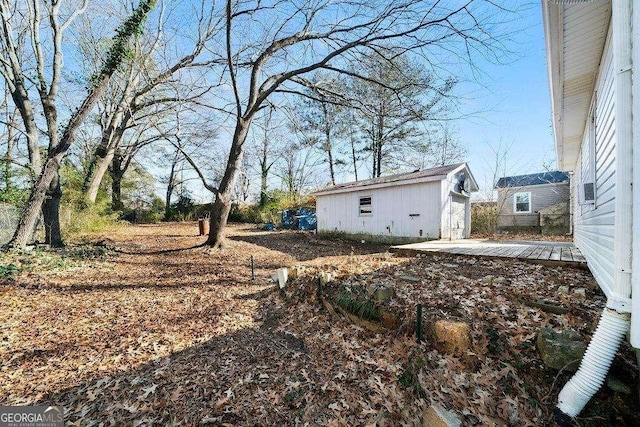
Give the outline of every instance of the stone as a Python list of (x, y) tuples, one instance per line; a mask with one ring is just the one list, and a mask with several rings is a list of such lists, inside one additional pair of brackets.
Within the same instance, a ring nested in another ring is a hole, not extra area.
[(584, 288), (577, 288), (573, 290), (574, 297), (575, 296), (581, 298), (585, 298), (586, 296), (586, 289)]
[(606, 382), (608, 388), (615, 392), (626, 394), (631, 394), (632, 390), (630, 386), (626, 384), (619, 379), (611, 375), (607, 377)]
[(500, 284), (505, 283), (506, 279), (506, 278), (502, 276), (498, 276), (492, 280), (492, 283), (495, 283)]
[(422, 425), (425, 427), (460, 427), (462, 424), (460, 420), (456, 414), (441, 407), (436, 405), (431, 406), (424, 412)]
[(577, 332), (573, 330), (566, 330), (559, 332), (554, 331), (552, 328), (546, 327), (540, 330), (537, 337), (536, 343), (538, 350), (545, 365), (551, 368), (568, 370), (574, 372), (577, 370), (587, 347)]
[(325, 272), (321, 272), (320, 275), (320, 280), (323, 285), (325, 285), (329, 283), (333, 280), (333, 277), (331, 273)]
[(396, 315), (390, 312), (385, 310), (381, 310), (381, 316), (380, 323), (386, 328), (392, 330), (396, 330), (401, 326), (401, 322), (400, 318)]
[(493, 282), (494, 278), (492, 275), (488, 275), (482, 278), (482, 283), (491, 284)]
[(369, 297), (378, 302), (384, 302), (388, 300), (394, 296), (395, 292), (393, 288), (389, 286), (385, 285), (377, 284), (374, 283), (367, 286), (367, 293)]
[(433, 330), (434, 340), (436, 345), (440, 351), (457, 355), (465, 358), (471, 347), (471, 334), (469, 325), (464, 322), (460, 322), (445, 320), (439, 320), (434, 323)]
[(558, 292), (561, 294), (569, 294), (569, 287), (567, 286), (559, 286), (558, 288)]
[(298, 277), (300, 272), (299, 270), (299, 266), (295, 266), (291, 268), (290, 267), (288, 274), (289, 274), (289, 278), (290, 280), (294, 280)]
[(286, 268), (281, 268), (277, 270), (277, 277), (279, 288), (282, 289), (285, 287), (288, 281), (288, 269)]

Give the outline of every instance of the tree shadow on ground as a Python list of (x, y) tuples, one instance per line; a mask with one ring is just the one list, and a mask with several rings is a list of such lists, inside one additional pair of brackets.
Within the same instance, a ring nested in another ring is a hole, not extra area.
[(371, 243), (319, 236), (311, 232), (289, 231), (291, 230), (271, 232), (244, 230), (245, 233), (230, 236), (229, 240), (241, 241), (257, 245), (273, 250), (285, 253), (293, 257), (298, 261), (307, 261), (323, 257), (380, 253), (388, 251), (389, 245), (377, 243)]
[[(274, 331), (277, 320), (272, 319), (261, 327), (242, 328), (151, 361), (126, 371), (112, 371), (102, 376), (98, 375), (65, 390), (49, 390), (36, 404), (48, 405), (55, 404), (65, 407), (65, 422), (86, 425), (111, 422), (117, 425), (291, 425), (297, 420), (321, 424), (333, 418), (331, 409), (310, 400), (308, 395), (321, 391), (320, 387), (332, 378), (335, 373), (330, 368), (323, 372), (316, 370), (318, 365), (310, 362), (316, 355), (310, 353), (303, 339), (291, 334)], [(288, 384), (286, 393), (282, 395), (272, 390), (282, 390), (282, 384)], [(253, 402), (249, 405), (243, 405), (249, 400)]]

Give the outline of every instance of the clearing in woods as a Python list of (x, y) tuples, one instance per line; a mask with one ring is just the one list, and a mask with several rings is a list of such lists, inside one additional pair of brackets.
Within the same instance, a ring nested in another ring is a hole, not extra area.
[[(544, 367), (534, 344), (539, 327), (574, 328), (587, 341), (605, 301), (588, 271), (459, 256), (399, 257), (386, 252), (386, 246), (324, 238), (301, 232), (267, 232), (239, 224), (229, 227), (229, 246), (221, 252), (203, 248), (194, 223), (129, 226), (109, 235), (89, 236), (86, 244), (55, 251), (3, 254), (0, 305), (2, 336), (0, 347), (0, 405), (55, 404), (64, 406), (67, 420), (80, 424), (155, 425), (420, 425), (423, 411), (434, 403), (456, 412), (464, 425), (547, 425), (558, 392), (571, 374)], [(632, 352), (627, 345), (616, 359), (612, 373), (630, 387), (627, 394), (604, 388), (583, 412), (580, 425), (633, 425), (638, 422), (637, 372)], [(324, 299), (332, 305), (345, 293), (359, 295), (381, 286), (393, 288), (393, 298), (375, 303), (388, 314), (386, 328), (375, 334), (367, 324), (329, 311), (317, 303), (316, 285), (319, 272), (332, 272), (336, 279), (324, 287)], [(429, 338), (429, 322), (435, 319), (459, 320), (470, 324), (472, 342), (463, 354), (448, 354)], [(278, 267), (302, 266), (284, 292), (274, 292), (270, 277)], [(427, 339), (419, 345), (414, 338), (415, 303), (424, 304)], [(553, 314), (522, 302), (541, 299), (569, 310), (562, 314)], [(255, 280), (251, 280), (250, 256), (255, 258)], [(586, 299), (572, 293), (576, 288), (586, 290)], [(569, 294), (558, 293), (558, 286), (568, 286)]]

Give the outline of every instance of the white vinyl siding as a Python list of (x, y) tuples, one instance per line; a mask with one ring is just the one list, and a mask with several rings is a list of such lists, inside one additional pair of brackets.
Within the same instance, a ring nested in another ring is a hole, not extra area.
[[(597, 101), (594, 96), (595, 112), (595, 122), (593, 127), (588, 124), (583, 137), (581, 153), (576, 166), (576, 174), (574, 182), (574, 190), (579, 194), (579, 186), (590, 178), (586, 175), (594, 167), (596, 201), (592, 204), (581, 203), (580, 197), (574, 198), (574, 216), (575, 220), (574, 235), (575, 244), (579, 248), (586, 258), (590, 269), (603, 289), (608, 295), (613, 284), (615, 184), (615, 116), (614, 112), (615, 94), (615, 79), (610, 34), (605, 47), (596, 87)], [(591, 131), (595, 131), (595, 148), (590, 146)], [(592, 164), (591, 156), (595, 151), (595, 160)]]
[[(315, 198), (319, 232), (343, 232), (351, 234), (366, 234), (382, 236), (423, 238), (428, 239), (439, 238), (441, 213), (440, 194), (440, 180), (418, 184), (400, 185), (373, 189), (363, 188), (347, 192), (323, 195), (319, 195)], [(370, 208), (372, 215), (360, 215), (360, 204), (361, 198), (370, 198), (371, 202)]]

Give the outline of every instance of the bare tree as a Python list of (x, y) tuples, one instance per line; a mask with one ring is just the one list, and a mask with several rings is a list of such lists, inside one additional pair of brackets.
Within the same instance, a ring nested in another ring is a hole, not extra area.
[(469, 0), (454, 8), (444, 1), (420, 1), (397, 0), (385, 1), (358, 0), (329, 2), (303, 1), (295, 3), (277, 1), (270, 3), (228, 0), (224, 3), (226, 68), (233, 93), (233, 132), (224, 175), (216, 191), (216, 198), (211, 210), (211, 226), (207, 244), (218, 247), (223, 243), (224, 231), (231, 206), (234, 185), (241, 165), (249, 128), (257, 112), (261, 110), (269, 98), (279, 93), (301, 94), (301, 88), (306, 86), (305, 75), (321, 69), (338, 74), (357, 75), (349, 61), (358, 57), (357, 53), (372, 52), (384, 56), (386, 46), (396, 46), (403, 51), (430, 58), (432, 53), (445, 51), (450, 55), (459, 55), (460, 60), (473, 63), (472, 51), (489, 56), (502, 49), (502, 44), (494, 37), (496, 13), (504, 11), (491, 1)]
[[(106, 89), (111, 77), (127, 55), (130, 39), (138, 32), (157, 0), (142, 0), (132, 13), (117, 30), (106, 58), (99, 72), (95, 74), (91, 80), (92, 85), (87, 95), (81, 104), (72, 114), (66, 125), (59, 135), (58, 131), (56, 97), (62, 69), (62, 56), (54, 54), (53, 68), (51, 84), (47, 85), (45, 80), (44, 65), (37, 67), (43, 72), (38, 74), (38, 88), (47, 124), (49, 147), (46, 162), (32, 189), (30, 197), (11, 242), (13, 246), (24, 247), (33, 233), (38, 215), (48, 192), (51, 198), (49, 213), (57, 215), (60, 197), (58, 173), (62, 159), (74, 141), (78, 130), (90, 113), (101, 95)], [(53, 38), (61, 49), (62, 32), (78, 14), (82, 12), (82, 8), (74, 10), (63, 23), (59, 23), (60, 13), (60, 3), (56, 1), (47, 9)], [(18, 37), (10, 27), (12, 19), (8, 0), (0, 0), (5, 47)], [(11, 65), (11, 73), (3, 73), (5, 80), (16, 89), (26, 80), (26, 71), (20, 67), (20, 63), (17, 59), (8, 61)], [(29, 6), (34, 8), (31, 33), (35, 51), (42, 50), (42, 41), (39, 36), (40, 21), (34, 19), (39, 19), (39, 14), (35, 12), (39, 5), (39, 0), (33, 0)], [(52, 244), (63, 243), (59, 234), (59, 222), (53, 217), (50, 226), (57, 222), (57, 230), (50, 230)], [(22, 93), (14, 99), (19, 108), (28, 98), (28, 93)], [(25, 110), (23, 117), (29, 117), (29, 110)], [(9, 46), (6, 51), (14, 52)], [(7, 62), (3, 57), (3, 65)]]
[(282, 158), (282, 136), (278, 130), (278, 126), (273, 121), (273, 117), (276, 107), (272, 105), (264, 110), (264, 114), (257, 124), (258, 130), (255, 134), (254, 139), (254, 143), (251, 148), (251, 154), (257, 157), (258, 166), (260, 177), (260, 187), (259, 206), (264, 207), (268, 200), (268, 182), (269, 174), (272, 168), (277, 161)]
[[(207, 10), (203, 0), (195, 11), (197, 23), (195, 40), (187, 53), (176, 58), (165, 39), (163, 28), (165, 16), (161, 14), (155, 28), (155, 32), (136, 44), (136, 51), (126, 70), (117, 76), (120, 81), (119, 85), (112, 85), (113, 90), (105, 100), (101, 121), (103, 127), (102, 136), (86, 174), (84, 187), (86, 200), (91, 203), (95, 202), (99, 186), (109, 165), (131, 163), (121, 163), (113, 156), (126, 150), (119, 150), (125, 131), (137, 126), (143, 116), (147, 122), (151, 116), (169, 114), (174, 105), (183, 104), (187, 102), (198, 103), (206, 102), (203, 97), (212, 89), (213, 85), (204, 85), (193, 79), (187, 80), (188, 71), (210, 65), (211, 59), (198, 63), (198, 59), (205, 49), (207, 43), (220, 29), (218, 19)], [(113, 103), (114, 98), (119, 100)], [(183, 51), (185, 46), (180, 46)], [(135, 142), (131, 141), (130, 146)]]

